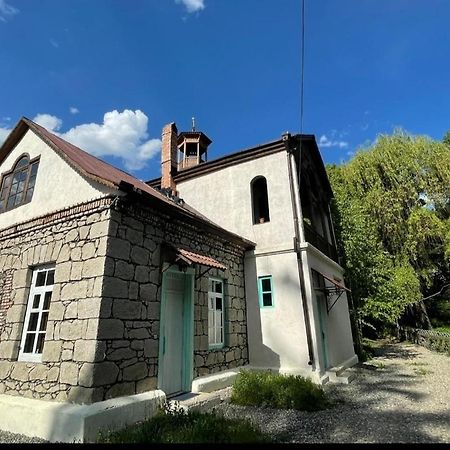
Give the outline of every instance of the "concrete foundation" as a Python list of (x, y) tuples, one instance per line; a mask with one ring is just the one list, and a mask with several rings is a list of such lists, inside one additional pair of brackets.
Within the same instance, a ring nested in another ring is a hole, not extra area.
[(53, 442), (64, 442), (68, 443), (77, 442), (95, 442), (100, 434), (121, 429), (131, 424), (151, 418), (156, 412), (158, 407), (166, 398), (163, 391), (157, 390), (140, 394), (115, 398), (89, 405), (81, 405), (32, 399), (8, 395), (0, 395), (0, 423), (0, 429), (14, 433), (19, 433), (27, 436), (40, 438)]

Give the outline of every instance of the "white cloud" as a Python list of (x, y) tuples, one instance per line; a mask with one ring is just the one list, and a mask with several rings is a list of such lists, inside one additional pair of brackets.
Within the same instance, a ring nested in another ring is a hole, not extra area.
[(51, 45), (55, 48), (59, 48), (59, 43), (53, 39), (50, 39), (49, 41)]
[[(121, 159), (126, 169), (132, 171), (140, 170), (146, 166), (149, 160), (159, 153), (161, 148), (161, 139), (148, 139), (148, 118), (142, 111), (125, 110), (121, 112), (114, 110), (104, 114), (103, 124), (89, 123), (76, 126), (63, 133), (57, 131), (62, 127), (62, 120), (55, 116), (48, 114), (38, 114), (32, 120), (50, 131), (86, 151), (98, 157), (113, 156)], [(12, 129), (0, 125), (0, 145), (2, 144)]]
[(148, 117), (140, 110), (133, 111), (125, 109), (122, 113), (115, 110), (104, 114), (103, 123), (99, 124), (95, 123), (90, 123), (78, 125), (64, 133), (58, 134), (63, 138), (96, 156), (114, 156), (120, 158), (127, 169), (132, 171), (139, 170), (145, 167), (148, 161), (160, 152), (161, 143), (160, 139), (148, 139)]
[(71, 106), (69, 109), (70, 113), (73, 114), (77, 114), (79, 113), (79, 109), (75, 107)]
[(324, 148), (333, 147), (337, 147), (342, 149), (348, 147), (348, 142), (344, 141), (340, 141), (329, 139), (326, 135), (322, 135), (319, 140), (319, 146)]
[(204, 9), (205, 7), (204, 0), (175, 0), (177, 4), (183, 4), (186, 8), (188, 13), (193, 13)]
[(58, 131), (61, 127), (62, 123), (62, 120), (55, 116), (48, 114), (42, 113), (38, 113), (33, 119), (33, 121), (37, 123), (52, 132)]
[(0, 21), (6, 22), (9, 18), (19, 13), (20, 11), (16, 8), (6, 3), (6, 0), (0, 0)]

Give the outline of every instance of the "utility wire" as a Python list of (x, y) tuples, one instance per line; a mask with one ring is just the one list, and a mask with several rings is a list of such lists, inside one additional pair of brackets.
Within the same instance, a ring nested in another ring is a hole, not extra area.
[(304, 77), (305, 55), (305, 0), (302, 0), (301, 21), (301, 81), (300, 104), (300, 134), (303, 134), (303, 128), (304, 106)]

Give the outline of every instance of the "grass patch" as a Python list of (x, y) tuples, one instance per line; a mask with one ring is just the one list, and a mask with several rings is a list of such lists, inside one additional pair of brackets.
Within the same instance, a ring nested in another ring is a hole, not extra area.
[(241, 371), (234, 383), (231, 398), (231, 403), (246, 406), (258, 406), (285, 409), (293, 409), (309, 411), (315, 411), (325, 409), (333, 405), (325, 394), (322, 388), (317, 385), (310, 380), (300, 376), (275, 374), (268, 372)]
[(386, 364), (380, 361), (376, 360), (370, 360), (370, 364), (374, 366), (379, 369), (383, 369), (386, 368)]
[(425, 375), (430, 374), (433, 372), (429, 370), (424, 368), (425, 367), (416, 367), (413, 369), (417, 376), (418, 375), (425, 376)]
[(254, 443), (263, 443), (272, 441), (269, 436), (263, 434), (246, 419), (228, 419), (212, 413), (203, 413), (195, 411), (185, 412), (182, 408), (170, 405), (166, 403), (157, 413), (156, 415), (147, 421), (128, 427), (123, 430), (100, 436), (98, 442), (103, 443)]
[(434, 328), (433, 327), (433, 331), (438, 331), (448, 333), (450, 333), (450, 325), (444, 325), (446, 326), (442, 326)]

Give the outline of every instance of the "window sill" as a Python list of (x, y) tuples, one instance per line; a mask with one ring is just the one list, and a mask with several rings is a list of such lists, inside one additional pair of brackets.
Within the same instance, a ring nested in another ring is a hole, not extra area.
[(38, 363), (42, 363), (42, 354), (19, 354), (18, 361), (19, 362), (27, 362)]
[(224, 348), (225, 347), (224, 344), (212, 344), (208, 346), (208, 350), (214, 351), (215, 350), (220, 350)]

